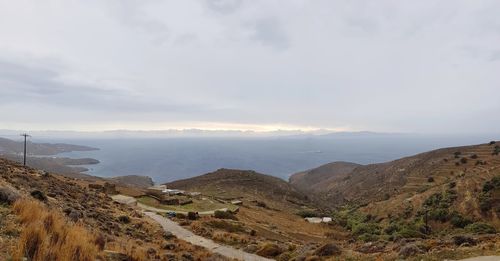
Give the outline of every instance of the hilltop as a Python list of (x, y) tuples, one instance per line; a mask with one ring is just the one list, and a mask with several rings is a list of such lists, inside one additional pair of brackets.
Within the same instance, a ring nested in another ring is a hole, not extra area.
[(233, 199), (258, 200), (287, 207), (291, 205), (297, 207), (308, 203), (307, 196), (282, 179), (248, 170), (220, 169), (217, 171), (191, 178), (167, 183), (167, 187), (191, 191), (195, 191), (215, 197), (228, 200)]

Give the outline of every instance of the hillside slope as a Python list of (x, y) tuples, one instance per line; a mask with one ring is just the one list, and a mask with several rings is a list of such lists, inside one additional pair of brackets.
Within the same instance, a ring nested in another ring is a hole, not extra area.
[(347, 175), (351, 173), (353, 170), (362, 165), (348, 162), (332, 162), (313, 169), (297, 173), (292, 175), (289, 180), (290, 184), (302, 190), (319, 192), (325, 190), (326, 188), (325, 184), (330, 184), (338, 180), (343, 178)]
[(208, 195), (224, 199), (233, 199), (260, 200), (268, 203), (272, 205), (288, 205), (292, 204), (297, 207), (308, 203), (307, 197), (284, 180), (274, 177), (258, 173), (254, 171), (225, 169), (220, 169), (214, 172), (192, 178), (172, 182), (165, 184), (170, 188), (180, 189), (190, 191), (196, 191)]
[[(145, 216), (137, 209), (113, 202), (108, 193), (86, 181), (69, 178), (22, 166), (14, 162), (0, 158), (0, 260), (36, 260), (107, 260), (111, 261), (126, 260), (186, 260), (187, 256), (192, 260), (225, 260), (225, 258), (212, 254), (203, 248), (195, 246), (171, 236), (167, 237), (160, 226)], [(172, 246), (165, 249), (164, 245)]]
[[(496, 227), (500, 227), (500, 202), (499, 191), (494, 190), (489, 193), (489, 198), (486, 203), (483, 189), (486, 183), (500, 175), (500, 146), (494, 142), (486, 144), (440, 149), (384, 163), (358, 166), (352, 165), (352, 170), (346, 174), (344, 164), (339, 165), (335, 163), (292, 176), (291, 183), (300, 188), (310, 184), (310, 190), (315, 192), (315, 196), (321, 199), (331, 207), (338, 207), (348, 204), (352, 206), (365, 206), (360, 209), (367, 213), (381, 217), (385, 217), (404, 213), (416, 215), (418, 211), (428, 206), (424, 204), (429, 198), (434, 197), (438, 194), (452, 193), (453, 200), (448, 205), (449, 212), (455, 211), (473, 219), (489, 221)], [(488, 209), (483, 204), (491, 205)]]

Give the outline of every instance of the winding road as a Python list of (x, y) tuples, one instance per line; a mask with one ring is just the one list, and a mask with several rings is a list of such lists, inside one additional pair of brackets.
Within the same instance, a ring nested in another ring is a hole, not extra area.
[(231, 247), (218, 244), (211, 240), (194, 234), (190, 231), (184, 228), (173, 221), (155, 213), (147, 211), (143, 213), (148, 216), (161, 225), (166, 232), (170, 232), (174, 235), (183, 240), (195, 245), (207, 248), (210, 251), (224, 256), (230, 258), (247, 261), (272, 261), (272, 259), (265, 258), (254, 254), (247, 253), (241, 250)]

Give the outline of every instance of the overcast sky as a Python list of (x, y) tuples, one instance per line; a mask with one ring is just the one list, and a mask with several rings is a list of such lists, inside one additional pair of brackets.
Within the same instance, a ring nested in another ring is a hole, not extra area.
[(278, 129), (314, 129), (388, 131), (393, 132), (456, 133), (500, 132), (500, 1), (421, 1), (247, 0), (117, 1), (86, 0), (76, 1), (0, 0), (0, 129), (59, 130), (157, 129), (184, 128), (273, 130)]

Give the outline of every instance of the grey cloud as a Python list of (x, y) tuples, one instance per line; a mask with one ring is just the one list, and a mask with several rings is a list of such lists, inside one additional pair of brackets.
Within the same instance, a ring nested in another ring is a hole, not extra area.
[(213, 11), (218, 13), (225, 14), (229, 14), (234, 12), (239, 8), (241, 7), (243, 1), (241, 0), (204, 0), (205, 3), (208, 8)]
[(270, 46), (277, 50), (287, 49), (290, 45), (290, 40), (281, 24), (277, 19), (273, 18), (266, 18), (264, 19), (259, 19), (253, 24), (254, 34), (252, 35), (252, 39), (266, 46)]
[[(96, 126), (115, 120), (126, 123), (136, 121), (172, 122), (181, 121), (225, 123), (276, 124), (323, 128), (346, 127), (356, 130), (433, 132), (500, 131), (500, 122), (492, 120), (500, 110), (498, 36), (500, 4), (496, 1), (477, 2), (445, 0), (433, 5), (426, 2), (381, 1), (373, 4), (369, 1), (270, 1), (266, 0), (218, 1), (193, 0), (173, 1), (60, 1), (55, 5), (35, 5), (31, 8), (23, 8), (18, 1), (0, 1), (0, 68), (0, 122), (22, 123), (36, 121), (42, 129), (52, 127), (47, 122), (94, 122)], [(30, 108), (37, 116), (12, 114), (20, 109)], [(55, 65), (46, 59), (59, 61)]]
[(165, 101), (161, 102), (152, 102), (122, 90), (108, 88), (97, 86), (81, 85), (65, 83), (60, 80), (61, 76), (59, 72), (45, 68), (34, 67), (0, 60), (0, 100), (4, 103), (22, 103), (28, 102), (36, 104), (44, 104), (54, 106), (77, 108), (94, 111), (101, 111), (103, 110), (121, 112), (144, 113), (156, 112), (167, 113), (192, 113), (209, 110), (211, 109), (203, 105), (185, 104)]

